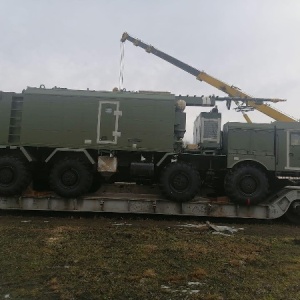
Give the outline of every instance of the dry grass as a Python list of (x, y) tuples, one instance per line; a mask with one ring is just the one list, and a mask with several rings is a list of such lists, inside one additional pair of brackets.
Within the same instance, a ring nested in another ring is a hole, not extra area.
[(291, 226), (286, 224), (243, 224), (244, 230), (230, 237), (212, 235), (209, 229), (188, 227), (178, 229), (178, 221), (170, 221), (127, 219), (131, 226), (115, 226), (120, 220), (110, 218), (84, 219), (55, 218), (35, 216), (30, 217), (31, 222), (23, 222), (29, 217), (11, 216), (0, 216), (0, 299), (60, 299), (64, 300), (75, 299), (193, 299), (215, 300), (254, 299), (270, 300), (275, 299), (300, 299), (300, 245), (299, 241), (300, 227)]
[(197, 268), (191, 272), (190, 275), (191, 279), (194, 280), (200, 280), (204, 279), (207, 275), (207, 273), (204, 269), (200, 268)]

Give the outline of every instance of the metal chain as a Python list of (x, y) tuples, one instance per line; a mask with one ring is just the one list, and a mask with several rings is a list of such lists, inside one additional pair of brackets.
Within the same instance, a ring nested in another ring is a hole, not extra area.
[(119, 90), (122, 90), (123, 89), (123, 85), (124, 77), (123, 79), (124, 69), (124, 43), (122, 42), (120, 42), (120, 65), (119, 82)]

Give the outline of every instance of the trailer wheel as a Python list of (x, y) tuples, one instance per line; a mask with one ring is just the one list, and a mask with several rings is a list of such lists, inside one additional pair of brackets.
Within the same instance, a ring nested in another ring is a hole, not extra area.
[(91, 187), (93, 180), (93, 176), (92, 171), (88, 164), (77, 158), (65, 158), (54, 165), (54, 166), (50, 172), (49, 180), (49, 184), (52, 190), (62, 197), (70, 198), (71, 197), (77, 197), (89, 191)]
[(175, 201), (182, 202), (188, 201), (195, 197), (200, 187), (200, 177), (198, 172), (190, 166), (184, 163), (172, 163), (166, 166), (162, 174), (161, 179), (161, 189), (163, 193), (167, 198)]
[(225, 178), (225, 190), (227, 194), (233, 202), (244, 205), (251, 205), (257, 204), (265, 199), (268, 193), (269, 186), (268, 179), (264, 171), (253, 165), (245, 164), (237, 167), (237, 168), (230, 170), (227, 174)]
[(100, 173), (95, 173), (93, 176), (92, 183), (90, 188), (88, 192), (90, 193), (94, 193), (98, 191), (103, 183), (103, 179), (104, 180)]
[(291, 222), (295, 224), (300, 225), (300, 201), (294, 201), (290, 206), (288, 210), (285, 214), (286, 219)]
[(28, 164), (24, 161), (18, 157), (12, 156), (2, 156), (0, 159), (0, 194), (5, 196), (9, 196), (19, 194), (28, 186), (31, 181), (31, 173)]

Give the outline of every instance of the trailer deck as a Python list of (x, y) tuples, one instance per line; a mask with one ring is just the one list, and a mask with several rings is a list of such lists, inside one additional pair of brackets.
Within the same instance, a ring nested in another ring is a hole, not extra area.
[[(0, 197), (0, 210), (25, 210), (81, 212), (92, 212), (146, 214), (175, 215), (188, 216), (213, 217), (236, 218), (275, 219), (280, 217), (287, 213), (292, 204), (298, 203), (297, 210), (299, 210), (300, 194), (300, 187), (286, 187), (270, 197), (265, 201), (258, 205), (252, 205), (244, 206), (229, 202), (229, 199), (225, 197), (217, 198), (212, 198), (196, 197), (193, 201), (180, 203), (163, 199), (155, 189), (148, 187), (148, 190), (137, 186), (119, 188), (112, 190), (108, 187), (104, 187), (96, 193), (79, 198), (68, 199), (59, 197), (51, 193), (41, 193), (33, 195), (25, 195), (18, 197)], [(300, 222), (300, 215), (298, 215), (299, 220)]]

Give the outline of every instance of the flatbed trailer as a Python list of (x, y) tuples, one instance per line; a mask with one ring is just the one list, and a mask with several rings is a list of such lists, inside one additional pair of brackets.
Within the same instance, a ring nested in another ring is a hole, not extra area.
[(52, 193), (38, 193), (32, 194), (28, 193), (18, 197), (0, 197), (0, 210), (7, 210), (46, 211), (72, 212), (118, 213), (165, 215), (211, 217), (234, 218), (240, 218), (270, 220), (279, 218), (285, 215), (293, 223), (300, 224), (300, 187), (288, 186), (274, 194), (264, 201), (257, 205), (240, 205), (230, 202), (227, 197), (209, 198), (199, 196), (188, 202), (175, 202), (164, 199), (157, 193), (157, 189), (152, 187), (145, 188), (135, 185), (130, 186), (125, 184), (116, 186), (112, 189), (109, 185), (103, 187), (98, 192), (78, 198), (62, 198)]

